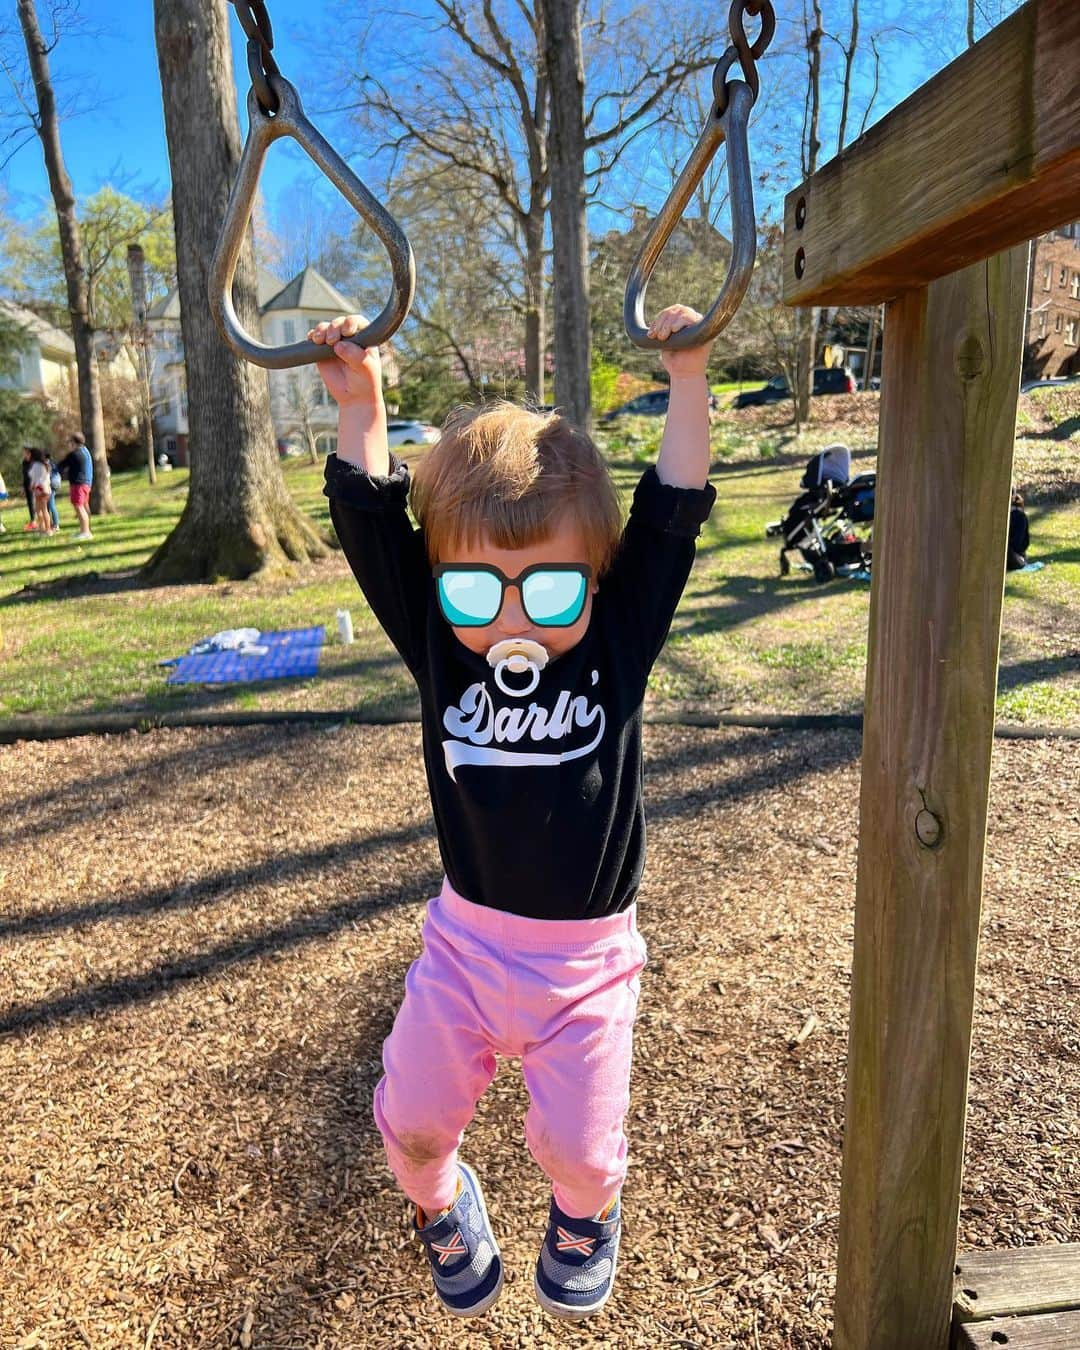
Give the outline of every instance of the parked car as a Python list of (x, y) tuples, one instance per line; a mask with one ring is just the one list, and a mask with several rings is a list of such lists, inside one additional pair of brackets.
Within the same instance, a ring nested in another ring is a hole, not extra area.
[[(816, 367), (813, 372), (812, 395), (817, 396), (833, 394), (851, 394), (856, 392), (856, 383), (852, 371), (847, 367)], [(735, 397), (733, 407), (738, 408), (764, 405), (792, 397), (785, 376), (779, 375), (773, 377), (760, 389), (743, 391)]]
[[(667, 414), (669, 403), (669, 390), (665, 388), (650, 391), (636, 397), (625, 404), (605, 414), (600, 418), (600, 422), (607, 422), (624, 415), (660, 416)], [(710, 411), (718, 411), (721, 402), (716, 395), (710, 392), (709, 397)]]
[(669, 399), (669, 390), (664, 388), (646, 392), (637, 396), (626, 403), (606, 413), (600, 421), (607, 422), (624, 415), (665, 415), (668, 409)]
[(422, 422), (413, 420), (391, 419), (387, 425), (389, 447), (432, 444), (440, 438), (440, 432), (438, 428)]

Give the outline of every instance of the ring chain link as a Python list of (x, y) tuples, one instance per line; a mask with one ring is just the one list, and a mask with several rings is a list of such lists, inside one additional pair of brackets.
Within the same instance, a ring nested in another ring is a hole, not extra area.
[[(731, 42), (713, 71), (713, 91), (716, 102), (715, 115), (718, 119), (726, 112), (728, 99), (727, 86), (728, 73), (737, 61), (741, 69), (742, 76), (756, 102), (760, 87), (756, 62), (765, 52), (774, 34), (776, 21), (772, 0), (732, 0), (729, 16), (729, 31)], [(751, 44), (745, 32), (744, 15), (760, 18), (761, 27), (756, 39)]]
[(278, 111), (279, 101), (270, 84), (270, 77), (281, 74), (273, 53), (274, 41), (271, 20), (264, 0), (231, 0), (242, 28), (247, 38), (247, 60), (249, 73), (258, 101), (264, 112), (273, 113)]

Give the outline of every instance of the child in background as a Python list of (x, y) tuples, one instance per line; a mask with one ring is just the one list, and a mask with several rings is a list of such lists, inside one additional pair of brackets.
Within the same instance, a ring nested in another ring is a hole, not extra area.
[(1024, 509), (1024, 498), (1019, 492), (1015, 492), (1012, 497), (1008, 529), (1007, 554), (1007, 571), (1020, 570), (1027, 566), (1027, 552), (1030, 545), (1030, 534), (1028, 518)]
[(48, 463), (44, 451), (38, 448), (32, 448), (30, 454), (28, 481), (32, 497), (36, 530), (41, 535), (52, 535), (53, 531), (49, 510), (49, 503), (52, 493)]
[[(671, 378), (669, 410), (658, 460), (640, 479), (624, 530), (614, 485), (592, 440), (560, 417), (500, 404), (455, 413), (416, 470), (410, 497), (419, 531), (408, 520), (409, 470), (389, 454), (378, 353), (345, 341), (363, 322), (353, 315), (312, 329), (311, 340), (335, 345), (335, 357), (317, 366), (339, 409), (338, 451), (326, 463), (326, 490), (339, 540), (369, 603), (415, 679), (421, 695), (425, 765), (446, 879), (427, 909), (421, 954), (408, 973), (404, 1000), (387, 1041), (373, 1107), (390, 1166), (412, 1204), (439, 1298), (452, 1313), (474, 1316), (492, 1305), (503, 1286), (502, 1262), (476, 1174), (456, 1156), (461, 1136), (502, 1055), (520, 1057), (530, 1099), (525, 1140), (553, 1187), (548, 1226), (534, 1273), (535, 1297), (552, 1314), (577, 1319), (599, 1310), (611, 1294), (619, 1246), (633, 1028), (645, 949), (634, 918), (645, 853), (641, 744), (643, 695), (692, 565), (696, 537), (711, 508), (707, 347), (662, 355)], [(662, 338), (700, 317), (680, 305), (663, 311), (650, 331)]]

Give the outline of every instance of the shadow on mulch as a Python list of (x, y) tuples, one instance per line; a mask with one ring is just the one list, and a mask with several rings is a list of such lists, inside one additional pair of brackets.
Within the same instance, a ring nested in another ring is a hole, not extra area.
[[(268, 930), (255, 937), (246, 936), (210, 950), (165, 963), (145, 973), (87, 986), (62, 996), (8, 1009), (0, 1021), (0, 1034), (17, 1033), (151, 1000), (169, 992), (174, 986), (214, 975), (230, 967), (241, 966), (268, 954), (286, 952), (316, 938), (334, 934), (378, 910), (419, 901), (437, 891), (441, 878), (434, 874), (409, 881), (408, 888), (388, 887)], [(38, 916), (42, 921), (28, 920), (23, 932), (30, 934), (75, 924), (204, 906), (229, 894), (237, 886), (258, 880), (259, 869), (245, 869), (209, 879), (188, 891), (150, 892), (129, 903), (102, 902), (56, 916)], [(336, 847), (299, 859), (292, 868), (275, 857), (265, 866), (266, 875), (278, 881), (316, 870), (327, 862), (355, 861), (379, 849), (421, 840), (433, 834), (429, 826), (400, 831), (349, 850)]]
[[(651, 783), (663, 775), (683, 776), (695, 768), (714, 771), (694, 778), (692, 788), (686, 784), (660, 794), (654, 788), (646, 793), (647, 818), (654, 822), (691, 815), (720, 802), (735, 802), (760, 792), (791, 786), (803, 778), (857, 763), (860, 752), (860, 737), (853, 733), (784, 733), (752, 730), (732, 737), (718, 746), (712, 737), (681, 745), (677, 752), (647, 757), (646, 774)], [(727, 777), (723, 766), (734, 766), (738, 771)]]
[[(208, 734), (177, 749), (158, 749), (155, 761), (155, 783), (172, 782), (176, 774), (182, 783), (185, 777), (202, 777), (209, 783), (215, 770), (229, 768), (281, 753), (282, 741), (302, 743), (326, 735), (322, 728), (294, 724), (283, 728), (251, 727)], [(99, 817), (113, 806), (122, 806), (131, 794), (131, 773), (126, 765), (122, 768), (89, 773), (80, 779), (77, 790), (53, 788), (13, 798), (8, 805), (9, 818), (25, 813), (46, 815), (51, 832), (64, 833)], [(15, 845), (25, 832), (17, 827), (0, 829), (0, 845)], [(188, 824), (171, 813), (163, 827), (171, 829)], [(115, 802), (109, 798), (115, 789)]]

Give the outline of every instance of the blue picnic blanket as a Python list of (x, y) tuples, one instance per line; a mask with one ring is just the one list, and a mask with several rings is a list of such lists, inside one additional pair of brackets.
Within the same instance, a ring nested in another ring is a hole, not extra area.
[(320, 625), (302, 629), (260, 632), (257, 646), (269, 648), (265, 653), (246, 654), (242, 651), (225, 651), (183, 656), (174, 662), (166, 683), (175, 684), (248, 683), (278, 678), (311, 676), (317, 673), (321, 649), (325, 640), (325, 627)]

